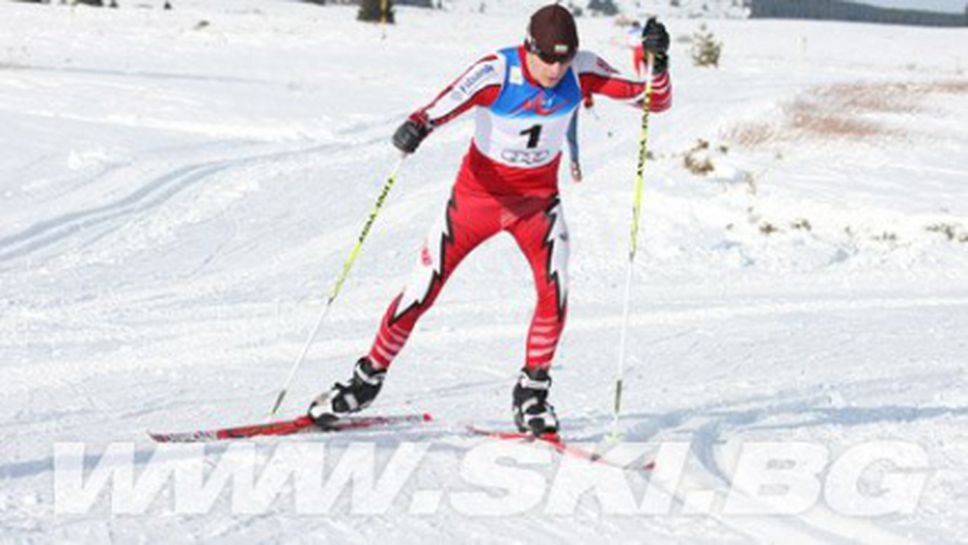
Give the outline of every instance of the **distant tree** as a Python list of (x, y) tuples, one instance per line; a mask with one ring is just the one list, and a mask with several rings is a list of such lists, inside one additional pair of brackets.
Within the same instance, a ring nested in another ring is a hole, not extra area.
[(590, 0), (587, 6), (588, 11), (594, 15), (613, 16), (617, 15), (619, 11), (618, 7), (614, 4), (613, 0)]
[(714, 34), (703, 24), (693, 35), (692, 59), (695, 66), (706, 67), (718, 67), (723, 45), (721, 41), (716, 40)]
[[(357, 18), (361, 21), (374, 22), (383, 22), (385, 16), (385, 23), (394, 24), (394, 19), (393, 2), (390, 0), (361, 0)], [(384, 8), (386, 12), (384, 15)]]

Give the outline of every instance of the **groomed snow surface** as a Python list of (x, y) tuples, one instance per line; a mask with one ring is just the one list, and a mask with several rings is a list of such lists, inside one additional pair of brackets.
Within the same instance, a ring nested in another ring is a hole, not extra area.
[[(630, 472), (623, 477), (636, 501), (630, 513), (612, 473), (561, 513), (552, 489), (566, 462), (536, 446), (503, 445), (507, 458), (468, 479), (495, 442), (463, 433), (463, 424), (509, 429), (510, 390), (521, 363), (533, 299), (530, 271), (509, 237), (497, 237), (469, 256), (395, 363), (371, 414), (433, 413), (434, 424), (335, 437), (313, 435), (165, 453), (148, 441), (145, 431), (178, 431), (263, 421), (397, 156), (388, 139), (397, 125), (482, 54), (520, 40), (528, 12), (397, 9), (398, 24), (386, 30), (355, 22), (353, 9), (283, 1), (180, 1), (170, 13), (149, 2), (125, 2), (119, 11), (0, 2), (0, 542), (351, 543), (519, 542), (706, 543), (968, 543), (968, 102), (967, 31), (785, 21), (705, 20), (725, 46), (719, 69), (691, 67), (687, 38), (705, 21), (671, 17), (674, 109), (653, 117), (639, 254), (635, 263), (623, 415), (624, 438), (647, 458), (684, 446), (681, 474), (671, 457), (657, 467), (675, 476)], [(561, 188), (572, 240), (569, 324), (557, 357), (552, 394), (566, 437), (596, 446), (610, 429), (639, 121), (636, 110), (602, 99), (580, 118), (586, 181), (574, 185), (563, 170)], [(406, 277), (421, 240), (443, 205), (471, 133), (469, 118), (440, 130), (407, 162), (282, 410), (296, 416), (367, 349), (381, 314)], [(331, 474), (341, 455), (375, 455), (377, 477), (392, 457), (427, 449), (413, 473), (391, 468), (401, 481), (388, 506), (368, 510), (346, 487), (330, 508), (307, 509), (291, 486), (253, 513), (233, 500), (230, 483), (199, 512), (188, 512), (170, 483), (152, 492), (140, 510), (109, 484), (78, 513), (54, 495), (71, 477), (69, 460), (80, 461), (84, 478), (127, 466), (138, 476), (178, 458), (213, 472), (245, 448), (262, 463), (294, 446), (307, 449), (303, 464)], [(612, 20), (580, 19), (583, 44), (626, 70), (631, 59)], [(779, 512), (730, 513), (724, 499), (743, 488)], [(667, 507), (643, 510), (643, 496), (663, 487), (675, 494)], [(500, 517), (481, 512), (496, 499), (510, 509)], [(750, 488), (764, 473), (788, 480)], [(100, 456), (127, 444), (130, 459)], [(841, 500), (861, 495), (853, 511)]]

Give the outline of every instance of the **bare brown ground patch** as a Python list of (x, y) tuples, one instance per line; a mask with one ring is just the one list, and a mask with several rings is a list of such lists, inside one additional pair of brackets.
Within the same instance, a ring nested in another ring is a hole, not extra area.
[(779, 134), (779, 128), (768, 123), (750, 122), (735, 125), (726, 131), (721, 135), (724, 140), (731, 142), (735, 145), (745, 148), (750, 149), (759, 147), (778, 138)]
[(951, 94), (968, 95), (968, 80), (951, 80), (932, 83), (926, 85), (930, 92), (945, 94)]
[(798, 100), (783, 107), (785, 117), (786, 129), (795, 133), (799, 136), (826, 138), (830, 137), (843, 138), (866, 138), (884, 135), (899, 134), (895, 130), (887, 128), (881, 124), (859, 118), (851, 115), (839, 108), (834, 108), (827, 104), (821, 104), (811, 101)]
[(837, 84), (818, 88), (809, 94), (827, 103), (833, 108), (847, 112), (865, 113), (872, 112), (907, 113), (920, 111), (919, 92), (912, 84), (893, 83), (875, 84), (855, 83), (853, 84)]
[(846, 139), (861, 140), (879, 137), (904, 137), (908, 132), (899, 127), (891, 127), (869, 117), (878, 114), (909, 114), (924, 111), (926, 96), (933, 94), (968, 95), (968, 80), (945, 80), (936, 82), (914, 83), (846, 83), (816, 87), (792, 101), (781, 106), (782, 116), (775, 123), (751, 122), (740, 123), (724, 131), (720, 137), (742, 148), (753, 149), (768, 144), (806, 139)]

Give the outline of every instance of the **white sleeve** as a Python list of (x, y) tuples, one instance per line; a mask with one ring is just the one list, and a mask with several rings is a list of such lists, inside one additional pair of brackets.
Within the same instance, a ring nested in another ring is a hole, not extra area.
[(432, 128), (447, 122), (474, 106), (489, 106), (498, 95), (503, 84), (505, 73), (505, 61), (503, 55), (493, 54), (484, 57), (475, 63), (441, 92), (434, 101), (418, 111), (415, 115), (422, 115)]

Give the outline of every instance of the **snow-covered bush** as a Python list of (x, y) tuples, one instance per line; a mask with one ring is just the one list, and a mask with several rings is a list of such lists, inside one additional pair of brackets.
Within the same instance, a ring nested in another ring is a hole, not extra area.
[(950, 241), (957, 241), (963, 243), (968, 243), (968, 231), (964, 231), (960, 225), (949, 223), (938, 223), (926, 227), (926, 230), (930, 232), (942, 234)]
[(720, 57), (722, 50), (723, 44), (715, 38), (714, 34), (703, 24), (700, 28), (693, 36), (693, 45), (691, 53), (694, 65), (702, 67), (718, 67)]
[(700, 138), (695, 145), (685, 153), (683, 160), (683, 166), (690, 172), (696, 175), (705, 176), (716, 169), (712, 161), (709, 142)]

